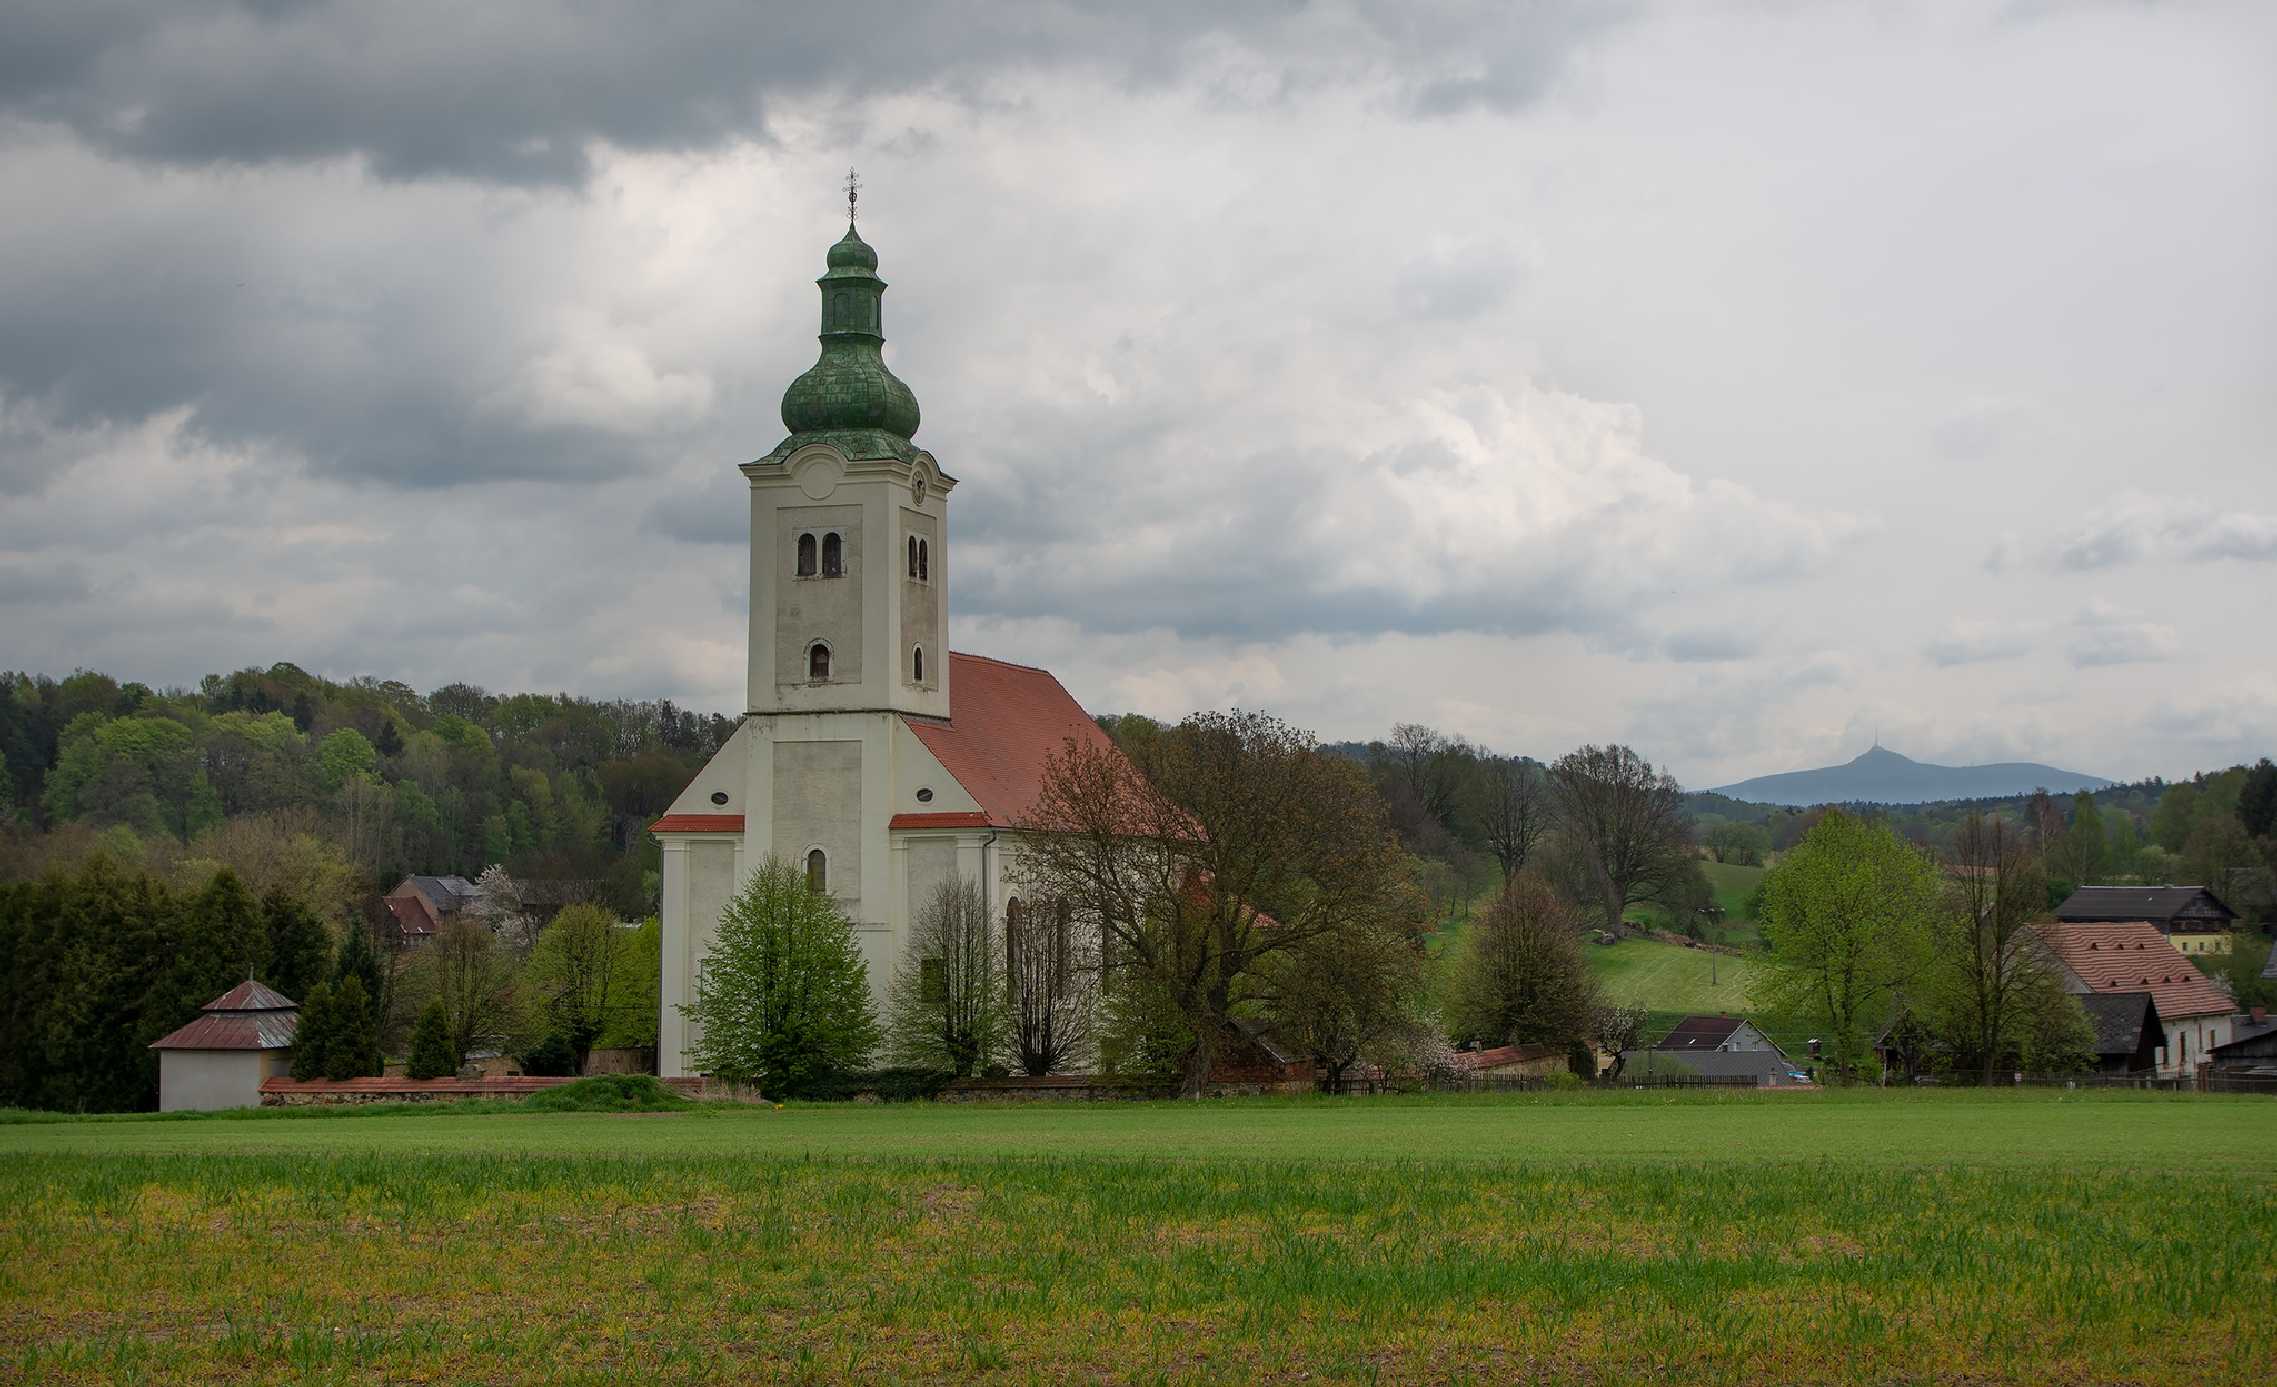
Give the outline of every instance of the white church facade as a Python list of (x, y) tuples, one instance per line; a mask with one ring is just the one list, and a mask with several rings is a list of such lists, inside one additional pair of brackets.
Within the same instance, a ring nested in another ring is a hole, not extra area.
[(878, 257), (852, 227), (830, 250), (822, 279), (821, 359), (786, 390), (780, 413), (789, 435), (762, 459), (742, 465), (751, 493), (747, 712), (737, 731), (651, 828), (662, 844), (662, 988), (658, 1062), (663, 1076), (687, 1075), (693, 1024), (682, 1015), (726, 903), (770, 855), (795, 863), (853, 920), (875, 996), (880, 1000), (906, 949), (912, 916), (938, 884), (960, 875), (978, 884), (994, 920), (1005, 919), (1016, 827), (1028, 819), (1048, 759), (1070, 739), (1105, 741), (1105, 735), (1048, 672), (947, 650), (950, 560), (949, 498), (957, 483), (912, 439), (920, 419), (915, 396), (884, 365)]

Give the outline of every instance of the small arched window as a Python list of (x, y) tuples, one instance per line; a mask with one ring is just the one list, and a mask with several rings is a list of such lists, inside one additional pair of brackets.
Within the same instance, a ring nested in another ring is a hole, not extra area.
[(820, 847), (812, 848), (806, 855), (805, 866), (807, 887), (813, 892), (822, 893), (827, 891), (827, 860), (824, 852)]
[(920, 538), (917, 549), (917, 575), (920, 581), (929, 581), (929, 541)]
[(822, 540), (821, 553), (822, 576), (828, 577), (842, 576), (844, 571), (841, 535), (834, 532), (826, 534)]
[(817, 539), (812, 533), (803, 533), (798, 536), (796, 554), (796, 576), (806, 577), (814, 576), (817, 571)]
[(810, 681), (817, 682), (827, 681), (830, 677), (830, 652), (828, 646), (819, 641), (809, 647), (808, 656), (808, 677)]
[(910, 536), (907, 541), (906, 547), (907, 569), (906, 576), (911, 579), (917, 578), (919, 570), (919, 540), (914, 536)]
[(920, 646), (913, 648), (912, 656), (912, 682), (920, 684), (924, 683), (925, 671), (923, 650)]

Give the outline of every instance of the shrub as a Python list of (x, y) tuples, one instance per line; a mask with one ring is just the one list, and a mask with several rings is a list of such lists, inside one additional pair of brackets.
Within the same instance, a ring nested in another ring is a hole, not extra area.
[(650, 1112), (683, 1110), (693, 1105), (650, 1074), (616, 1074), (591, 1077), (534, 1094), (522, 1104), (523, 1110), (545, 1112)]
[(953, 1071), (942, 1069), (898, 1067), (862, 1072), (837, 1072), (820, 1076), (794, 1090), (784, 1090), (772, 1096), (841, 1101), (870, 1095), (886, 1101), (913, 1101), (933, 1098), (958, 1077)]
[(570, 1076), (576, 1074), (577, 1064), (575, 1052), (569, 1040), (557, 1032), (549, 1033), (535, 1045), (517, 1057), (524, 1074), (535, 1076)]

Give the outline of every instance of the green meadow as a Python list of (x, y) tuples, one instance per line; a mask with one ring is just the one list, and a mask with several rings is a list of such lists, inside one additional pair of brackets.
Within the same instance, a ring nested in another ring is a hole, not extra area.
[(401, 1112), (362, 1117), (20, 1122), (0, 1127), (0, 1371), (25, 1382), (1250, 1381), (2249, 1382), (2277, 1359), (2269, 1233), (2277, 1222), (2277, 1110), (2266, 1099), (2064, 1092), (1627, 1093), (1081, 1106), (837, 1105), (636, 1115)]

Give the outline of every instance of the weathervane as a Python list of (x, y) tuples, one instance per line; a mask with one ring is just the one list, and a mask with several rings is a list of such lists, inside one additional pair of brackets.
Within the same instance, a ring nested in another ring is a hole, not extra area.
[(854, 169), (850, 167), (844, 184), (848, 205), (850, 227), (855, 223), (860, 182)]

